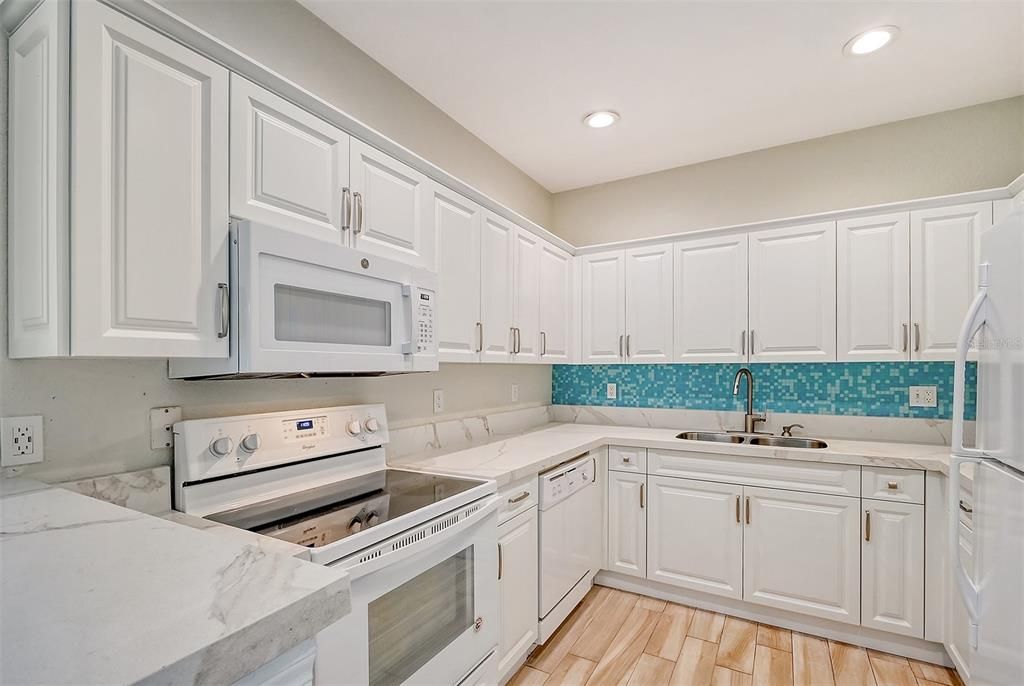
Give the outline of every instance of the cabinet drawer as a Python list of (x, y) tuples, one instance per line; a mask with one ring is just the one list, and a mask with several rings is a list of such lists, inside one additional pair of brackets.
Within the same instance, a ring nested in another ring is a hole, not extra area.
[(536, 476), (519, 481), (505, 487), (499, 491), (499, 507), (498, 516), (499, 524), (505, 522), (519, 514), (528, 510), (538, 504), (538, 480)]
[(862, 493), (864, 498), (921, 504), (924, 504), (925, 483), (924, 472), (920, 470), (889, 468), (863, 467), (862, 472)]
[(860, 496), (860, 467), (848, 465), (776, 460), (679, 451), (648, 450), (648, 474), (681, 477), (700, 480), (725, 482), (735, 484), (848, 496)]
[(633, 448), (618, 446), (609, 446), (608, 451), (608, 469), (616, 471), (624, 471), (641, 473), (645, 473), (647, 469), (648, 450), (645, 448)]

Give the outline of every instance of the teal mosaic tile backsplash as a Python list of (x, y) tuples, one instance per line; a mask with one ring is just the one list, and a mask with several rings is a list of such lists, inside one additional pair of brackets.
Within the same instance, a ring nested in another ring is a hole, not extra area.
[[(853, 363), (773, 363), (749, 365), (755, 377), (755, 410), (790, 413), (950, 419), (952, 409), (953, 364), (949, 362), (857, 362)], [(554, 365), (552, 376), (552, 404), (743, 411), (747, 390), (742, 386), (738, 397), (731, 395), (734, 374), (742, 364), (637, 364), (633, 365)], [(938, 405), (934, 408), (909, 407), (908, 393), (911, 385), (937, 385)], [(967, 419), (975, 418), (976, 363), (969, 363), (967, 371), (967, 394), (965, 412)], [(617, 383), (617, 399), (606, 398), (606, 383)]]

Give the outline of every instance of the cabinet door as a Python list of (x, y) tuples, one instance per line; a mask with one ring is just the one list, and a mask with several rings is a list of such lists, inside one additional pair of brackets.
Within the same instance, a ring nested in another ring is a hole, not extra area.
[(503, 678), (528, 653), (538, 636), (538, 532), (536, 507), (498, 526), (499, 594), (499, 631), (498, 666), (499, 678)]
[(540, 344), (540, 274), (542, 242), (538, 236), (517, 226), (515, 230), (514, 271), (513, 287), (514, 291), (514, 304), (513, 321), (516, 329), (514, 345), (514, 362), (539, 362)]
[(10, 358), (63, 356), (69, 354), (69, 338), (68, 240), (68, 86), (70, 59), (70, 3), (46, 2), (40, 4), (9, 38), (9, 98), (8, 175), (9, 354)]
[(912, 360), (954, 360), (960, 326), (976, 291), (977, 267), (980, 255), (980, 237), (982, 232), (991, 226), (992, 207), (989, 202), (911, 212), (911, 318), (913, 326)]
[(481, 262), (481, 226), (482, 210), (478, 205), (439, 185), (435, 185), (432, 197), (438, 240), (438, 292), (437, 315), (439, 360), (443, 362), (475, 362), (480, 360)]
[(743, 526), (741, 516), (742, 486), (667, 477), (650, 476), (648, 480), (650, 493), (648, 513), (648, 578), (668, 584), (733, 598), (742, 597), (743, 543)]
[(825, 222), (758, 232), (749, 235), (749, 339), (753, 362), (786, 361), (829, 361), (836, 359), (836, 283), (835, 222)]
[(585, 363), (624, 362), (625, 296), (625, 256), (623, 251), (589, 254), (578, 257), (577, 264), (581, 278), (581, 361)]
[(540, 351), (541, 361), (554, 364), (570, 362), (571, 339), (570, 326), (572, 305), (571, 294), (572, 275), (571, 271), (572, 259), (568, 253), (544, 241), (541, 251), (540, 278), (540, 322), (541, 344)]
[(744, 600), (851, 624), (860, 624), (860, 499), (745, 486), (744, 579)]
[[(969, 632), (971, 622), (967, 609), (951, 575), (947, 575), (945, 579), (946, 584), (947, 612), (944, 644), (958, 671), (965, 683), (970, 683), (970, 663), (971, 653)], [(960, 556), (966, 570), (976, 582), (974, 563), (974, 532), (960, 521), (957, 525), (959, 530), (958, 543), (961, 549)]]
[(352, 139), (350, 159), (351, 188), (355, 205), (353, 221), (353, 246), (361, 250), (430, 270), (436, 270), (436, 230), (430, 194), (433, 184), (423, 174), (356, 139)]
[(922, 638), (924, 634), (924, 505), (864, 500), (864, 516), (862, 550), (862, 626)]
[(681, 362), (744, 362), (747, 358), (747, 236), (745, 235), (682, 241), (674, 245), (674, 320), (675, 324), (674, 347), (675, 360)]
[(608, 471), (608, 537), (607, 548), (608, 554), (607, 569), (632, 576), (646, 577), (646, 474)]
[(896, 361), (909, 359), (910, 317), (909, 215), (905, 212), (837, 222), (837, 351), (839, 360), (860, 361)]
[(630, 249), (625, 252), (626, 266), (626, 341), (625, 350), (627, 361), (637, 363), (669, 362), (672, 356), (673, 334), (673, 292), (672, 245), (665, 245)]
[(349, 186), (349, 135), (334, 126), (238, 75), (232, 74), (230, 111), (230, 209), (232, 216), (264, 223), (336, 243), (347, 241), (343, 233), (343, 190)]
[(228, 72), (224, 68), (99, 2), (74, 4), (72, 53), (72, 253), (72, 354), (90, 356), (181, 357), (228, 357), (228, 339), (222, 327), (222, 283), (228, 283)]
[(513, 334), (513, 256), (516, 229), (513, 225), (491, 212), (485, 210), (482, 218), (481, 243), (481, 280), (480, 284), (481, 302), (482, 341), (481, 362), (509, 362), (511, 357)]

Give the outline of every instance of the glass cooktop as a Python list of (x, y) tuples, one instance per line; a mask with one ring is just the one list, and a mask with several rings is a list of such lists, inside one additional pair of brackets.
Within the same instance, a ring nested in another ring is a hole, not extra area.
[(405, 515), (481, 485), (485, 481), (393, 469), (387, 469), (208, 516), (211, 520), (309, 547), (320, 547)]

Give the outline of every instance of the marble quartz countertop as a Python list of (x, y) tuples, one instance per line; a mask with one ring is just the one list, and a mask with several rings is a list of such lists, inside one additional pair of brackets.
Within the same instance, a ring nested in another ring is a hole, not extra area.
[(307, 562), (237, 537), (220, 536), (62, 489), (22, 479), (0, 481), (0, 683), (35, 684), (180, 684), (230, 684), (304, 641), (350, 612), (349, 579), (344, 572)]
[(432, 451), (396, 460), (394, 465), (497, 480), (499, 487), (528, 477), (591, 449), (610, 444), (716, 454), (804, 461), (903, 468), (947, 472), (949, 446), (890, 442), (844, 440), (824, 438), (829, 446), (824, 449), (798, 449), (679, 440), (676, 436), (682, 429), (670, 429), (570, 423), (552, 423), (514, 437), (506, 438), (451, 452)]

